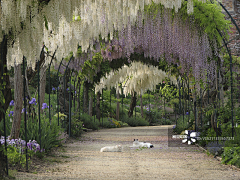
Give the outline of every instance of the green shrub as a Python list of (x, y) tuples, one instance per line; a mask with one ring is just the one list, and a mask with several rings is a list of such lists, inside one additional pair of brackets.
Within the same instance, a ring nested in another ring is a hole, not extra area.
[(81, 121), (80, 120), (80, 119), (75, 116), (72, 118), (71, 125), (71, 136), (76, 137), (82, 136), (81, 135), (84, 129), (86, 129), (84, 126), (83, 122)]
[[(57, 119), (53, 116), (53, 117), (50, 123), (48, 118), (41, 118), (41, 149), (45, 149), (46, 153), (47, 152), (51, 150), (51, 148), (56, 147), (62, 145), (60, 144), (61, 140), (58, 140), (58, 138), (63, 130), (58, 126)], [(32, 140), (36, 140), (40, 145), (39, 126), (39, 121), (38, 123), (37, 119), (28, 119), (27, 124), (27, 141)], [(24, 140), (26, 140), (25, 138), (25, 134), (24, 121), (21, 121), (20, 137)]]
[[(26, 164), (26, 154), (21, 152), (21, 148), (19, 153), (19, 149), (16, 148), (16, 147), (9, 145), (7, 147), (7, 152), (8, 162), (11, 166), (21, 168), (19, 167), (24, 167)], [(31, 161), (27, 161), (30, 163), (31, 163)]]
[(230, 164), (234, 165), (238, 167), (240, 167), (240, 147), (224, 147), (224, 152), (222, 154), (222, 163), (226, 164)]
[(81, 113), (77, 118), (78, 118), (78, 120), (83, 122), (85, 128), (91, 129), (94, 130), (98, 130), (99, 125), (99, 121), (96, 119), (95, 118), (95, 123), (93, 118), (94, 117), (92, 117), (86, 113), (81, 114), (83, 113)]
[(132, 118), (128, 118), (124, 119), (124, 123), (125, 121), (128, 125), (133, 127), (138, 126), (147, 126), (150, 124), (143, 118), (139, 118), (139, 117), (135, 119), (135, 117), (130, 117)]

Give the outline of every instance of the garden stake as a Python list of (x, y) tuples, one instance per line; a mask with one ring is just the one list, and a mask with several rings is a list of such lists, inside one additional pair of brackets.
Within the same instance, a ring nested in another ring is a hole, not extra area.
[[(26, 146), (25, 144), (26, 148), (25, 152), (26, 154), (26, 171), (28, 171), (28, 159), (27, 144), (27, 125), (26, 120), (27, 122), (26, 117), (26, 111), (27, 113), (26, 106), (26, 102), (25, 93), (26, 89), (25, 85), (26, 86), (25, 71), (25, 58), (23, 55), (23, 71), (24, 79), (23, 77), (24, 91), (24, 110), (25, 108), (24, 117), (24, 122), (25, 132), (25, 136)], [(40, 147), (41, 149), (41, 146)]]

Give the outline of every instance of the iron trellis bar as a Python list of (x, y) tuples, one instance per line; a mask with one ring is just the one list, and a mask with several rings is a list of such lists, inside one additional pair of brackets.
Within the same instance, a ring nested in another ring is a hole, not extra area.
[(59, 99), (58, 95), (59, 85), (59, 80), (58, 76), (59, 72), (63, 59), (63, 57), (58, 68), (57, 77), (58, 81), (57, 94), (57, 106), (58, 120), (58, 127), (59, 125)]
[[(233, 38), (226, 43), (228, 44), (230, 43), (234, 40), (238, 40), (240, 37), (240, 35), (236, 36), (235, 38)], [(225, 45), (223, 45), (219, 48), (218, 49), (218, 50), (222, 49)]]
[(52, 62), (53, 59), (57, 50), (58, 49), (56, 49), (52, 57), (50, 62), (48, 71), (49, 75), (49, 120), (51, 124), (51, 112), (50, 108), (51, 110), (50, 96), (51, 92), (50, 94), (51, 90), (50, 88), (51, 86), (51, 82), (50, 73), (50, 69)]
[(231, 88), (231, 112), (232, 128), (232, 137), (234, 137), (234, 132), (233, 134), (234, 129), (233, 114), (233, 86), (232, 71), (232, 58), (231, 51), (228, 47), (224, 37), (222, 35), (219, 29), (217, 27), (217, 30), (220, 35), (221, 36), (226, 48), (229, 55), (230, 61), (230, 76), (231, 76), (230, 80), (231, 86), (230, 84)]
[(25, 132), (25, 136), (26, 146), (25, 144), (26, 148), (25, 150), (26, 156), (26, 171), (28, 171), (28, 158), (27, 143), (27, 127), (26, 112), (27, 112), (26, 107), (26, 102), (25, 93), (26, 89), (25, 85), (26, 86), (25, 71), (25, 58), (23, 55), (23, 72), (24, 76), (23, 80), (24, 90), (24, 96), (23, 94), (24, 98), (24, 111), (25, 109), (24, 114), (24, 124)]
[(63, 86), (64, 94), (64, 115), (65, 113), (65, 101), (66, 95), (65, 90), (66, 92), (65, 85), (65, 78), (68, 67), (73, 57), (72, 55), (66, 67), (64, 74), (64, 88)]

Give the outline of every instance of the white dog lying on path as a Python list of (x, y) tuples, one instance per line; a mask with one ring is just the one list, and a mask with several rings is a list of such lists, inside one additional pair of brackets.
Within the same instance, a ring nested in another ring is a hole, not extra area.
[(117, 145), (115, 146), (109, 146), (101, 148), (100, 152), (122, 152), (122, 146), (121, 145)]
[(143, 147), (152, 148), (155, 147), (150, 143), (143, 142), (139, 142), (138, 139), (134, 139), (133, 146), (131, 147), (141, 147), (139, 148)]

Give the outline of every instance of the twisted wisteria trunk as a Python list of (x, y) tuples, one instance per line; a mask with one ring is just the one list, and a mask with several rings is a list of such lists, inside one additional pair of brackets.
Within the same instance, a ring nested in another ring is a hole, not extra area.
[(97, 93), (97, 97), (96, 100), (97, 98), (96, 107), (96, 116), (100, 123), (101, 114), (100, 107), (100, 96), (101, 96), (100, 92)]
[(142, 99), (142, 95), (140, 95), (140, 100), (141, 112), (142, 119), (144, 116), (143, 113), (144, 115), (143, 110), (143, 106)]
[[(46, 80), (46, 74), (47, 66), (44, 65), (41, 69), (40, 72), (40, 78), (41, 76), (40, 85), (40, 106), (42, 106), (43, 102), (44, 104), (45, 94)], [(41, 110), (40, 108), (42, 114), (43, 111), (42, 108)]]
[(12, 127), (10, 137), (12, 139), (18, 139), (19, 137), (20, 130), (21, 118), (21, 113), (23, 105), (23, 80), (21, 70), (21, 64), (14, 66), (14, 113)]
[(93, 94), (91, 91), (90, 95), (89, 104), (89, 115), (92, 116), (93, 112)]
[(134, 92), (131, 97), (131, 101), (130, 106), (128, 113), (128, 117), (132, 117), (133, 116), (133, 112), (136, 105), (136, 98), (137, 100), (136, 96), (136, 92)]
[(119, 122), (119, 111), (120, 105), (119, 100), (120, 96), (119, 95), (119, 91), (117, 91), (117, 101), (116, 114), (116, 118)]
[[(2, 74), (3, 74), (3, 82), (7, 83), (6, 84), (6, 85), (0, 89), (2, 92), (2, 88), (4, 88), (4, 92), (3, 96), (0, 97), (0, 109), (4, 108), (3, 109), (3, 111), (0, 111), (0, 122), (2, 121), (6, 111), (8, 109), (10, 101), (12, 100), (12, 96), (10, 82), (8, 72), (6, 65), (7, 45), (7, 41), (6, 38), (4, 42), (4, 39), (0, 44), (0, 50), (1, 48), (0, 55), (1, 53), (0, 60), (0, 77), (2, 78)], [(2, 179), (6, 174), (6, 160), (5, 162), (6, 157), (4, 155), (3, 151), (3, 147), (1, 143), (0, 144), (0, 179)], [(4, 134), (3, 129), (0, 129), (0, 137), (5, 135)], [(1, 78), (0, 81), (0, 83), (2, 83), (2, 79)], [(3, 97), (5, 99), (5, 103), (3, 100)], [(3, 69), (3, 72), (2, 71)]]
[(89, 88), (89, 84), (86, 80), (84, 83), (84, 112), (87, 113), (88, 113), (88, 104), (89, 98), (88, 94)]

